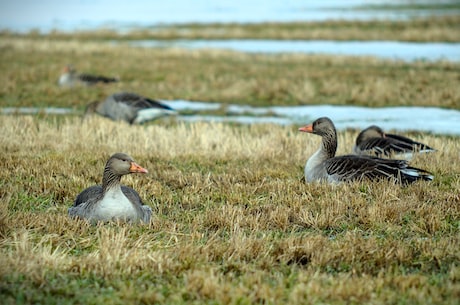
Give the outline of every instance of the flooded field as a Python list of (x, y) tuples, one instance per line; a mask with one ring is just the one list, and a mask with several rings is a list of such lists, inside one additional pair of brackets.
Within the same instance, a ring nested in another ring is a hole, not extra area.
[[(254, 107), (242, 105), (227, 105), (219, 103), (206, 103), (194, 101), (176, 100), (172, 101), (161, 101), (179, 112), (176, 120), (187, 122), (228, 122), (244, 124), (262, 124), (301, 125), (312, 121), (321, 116), (329, 116), (335, 123), (339, 130), (350, 128), (361, 129), (373, 124), (378, 125), (387, 130), (414, 131), (428, 132), (434, 134), (460, 135), (460, 111), (433, 107), (391, 107), (377, 108), (350, 106), (319, 105), (286, 107), (282, 106), (264, 107)], [(82, 114), (70, 108), (9, 108), (1, 108), (0, 113), (6, 115), (24, 114), (75, 115)], [(224, 109), (224, 115), (215, 115), (211, 112)], [(205, 111), (212, 114), (201, 114)]]
[[(71, 31), (85, 29), (111, 28), (121, 32), (131, 28), (158, 28), (170, 24), (199, 23), (242, 23), (341, 20), (400, 20), (414, 17), (448, 15), (459, 13), (454, 1), (442, 1), (435, 6), (425, 1), (374, 1), (356, 0), (344, 2), (333, 0), (303, 3), (298, 1), (226, 1), (212, 2), (203, 0), (193, 1), (193, 5), (184, 0), (167, 2), (163, 1), (137, 1), (135, 5), (118, 0), (110, 2), (106, 0), (63, 3), (51, 0), (39, 2), (21, 0), (4, 4), (0, 13), (0, 28), (21, 32), (36, 30), (45, 33), (54, 29), (61, 31)], [(211, 98), (217, 103), (204, 103), (182, 100), (165, 101), (169, 106), (187, 115), (179, 115), (176, 119), (184, 121), (219, 121), (247, 123), (301, 124), (327, 114), (337, 123), (338, 128), (362, 128), (372, 123), (380, 125), (386, 129), (417, 130), (441, 134), (460, 134), (460, 111), (437, 108), (411, 107), (372, 108), (349, 106), (333, 106), (253, 107), (242, 105), (230, 105), (218, 102), (225, 100), (218, 98)], [(248, 53), (298, 53), (355, 56), (370, 56), (399, 61), (460, 61), (460, 43), (389, 41), (286, 40), (265, 39), (175, 39), (169, 40), (132, 40), (127, 43), (128, 47), (191, 49), (222, 49)], [(40, 113), (56, 115), (75, 114), (73, 108), (2, 108), (2, 114), (29, 114)], [(202, 96), (196, 97), (175, 96), (170, 99), (179, 98), (205, 100)], [(118, 41), (107, 39), (107, 44), (119, 44)]]
[(439, 60), (460, 61), (460, 43), (422, 43), (387, 41), (314, 41), (284, 40), (262, 40), (241, 39), (237, 40), (181, 40), (165, 41), (147, 40), (130, 42), (130, 45), (137, 46), (158, 48), (173, 47), (191, 49), (224, 49), (242, 52), (257, 53), (297, 53), (320, 54), (351, 55), (352, 56), (373, 56), (387, 59), (408, 61), (421, 60), (434, 61)]
[(191, 2), (186, 0), (164, 1), (147, 1), (143, 0), (127, 2), (119, 0), (79, 1), (62, 2), (53, 0), (38, 1), (18, 0), (3, 2), (0, 14), (0, 28), (8, 28), (12, 30), (25, 32), (33, 29), (45, 32), (55, 29), (68, 31), (96, 29), (102, 27), (112, 28), (116, 30), (168, 24), (201, 23), (242, 23), (313, 21), (336, 20), (397, 20), (438, 15), (450, 15), (459, 14), (459, 10), (455, 6), (451, 7), (456, 1), (440, 1), (435, 7), (431, 7), (429, 1), (363, 0), (341, 1), (336, 0), (316, 1), (264, 1), (260, 0), (250, 1), (237, 0), (233, 1), (215, 1), (199, 0)]

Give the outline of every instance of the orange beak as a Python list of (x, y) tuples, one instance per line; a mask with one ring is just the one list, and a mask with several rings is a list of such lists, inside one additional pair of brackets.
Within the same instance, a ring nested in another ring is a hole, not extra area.
[(130, 171), (132, 173), (148, 173), (148, 170), (142, 167), (136, 163), (135, 162), (131, 162)]
[(304, 132), (313, 133), (313, 124), (309, 124), (307, 125), (306, 125), (298, 129), (298, 131)]

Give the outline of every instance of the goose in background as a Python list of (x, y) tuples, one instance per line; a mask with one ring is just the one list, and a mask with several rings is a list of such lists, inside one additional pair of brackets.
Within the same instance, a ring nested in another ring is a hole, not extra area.
[(337, 138), (336, 129), (332, 121), (325, 116), (314, 121), (313, 123), (300, 128), (299, 131), (315, 134), (322, 137), (322, 142), (318, 151), (307, 160), (305, 167), (305, 182), (324, 181), (331, 183), (338, 183), (348, 181), (367, 179), (373, 180), (384, 179), (389, 179), (404, 184), (412, 183), (418, 180), (433, 180), (433, 175), (425, 170), (409, 166), (407, 160), (399, 160), (385, 159), (369, 156), (347, 155), (339, 156), (335, 156), (337, 148)]
[(101, 83), (105, 84), (109, 83), (118, 82), (119, 80), (118, 78), (102, 76), (101, 75), (81, 74), (77, 73), (74, 67), (68, 65), (64, 67), (63, 72), (58, 80), (58, 84), (63, 87), (72, 87), (80, 84), (89, 86), (90, 85)]
[(406, 137), (398, 135), (386, 133), (378, 126), (373, 125), (361, 131), (356, 140), (354, 148), (354, 152), (359, 155), (372, 155), (380, 157), (389, 157), (397, 155), (400, 155), (405, 158), (410, 159), (414, 153), (423, 153), (434, 152), (436, 150), (423, 143), (418, 142)]
[(134, 223), (141, 221), (147, 224), (150, 220), (152, 211), (151, 208), (143, 203), (138, 193), (132, 188), (120, 184), (121, 176), (134, 173), (149, 173), (146, 169), (137, 164), (129, 155), (122, 153), (116, 153), (109, 158), (105, 166), (103, 174), (102, 185), (96, 185), (87, 188), (78, 195), (75, 200), (73, 206), (68, 209), (69, 216), (85, 219), (94, 224), (100, 221), (122, 221)]
[(164, 116), (178, 114), (172, 108), (158, 101), (133, 93), (125, 92), (112, 94), (103, 101), (96, 101), (91, 103), (86, 106), (84, 117), (86, 117), (91, 114), (96, 113), (100, 115), (116, 121), (121, 120), (125, 121), (131, 124), (139, 124), (157, 119)]

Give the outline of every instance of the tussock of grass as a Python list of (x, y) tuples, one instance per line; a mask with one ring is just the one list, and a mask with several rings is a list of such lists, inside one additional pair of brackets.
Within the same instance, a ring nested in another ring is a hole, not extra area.
[[(369, 184), (364, 182), (337, 186), (304, 183), (302, 179), (304, 162), (318, 147), (320, 138), (297, 133), (295, 128), (270, 125), (244, 126), (205, 123), (179, 124), (172, 123), (132, 126), (96, 117), (82, 124), (79, 118), (68, 117), (61, 120), (28, 116), (0, 116), (2, 146), (0, 180), (0, 252), (1, 295), (5, 303), (119, 303), (231, 304), (368, 303), (455, 304), (458, 299), (460, 271), (459, 265), (460, 167), (458, 138), (442, 137), (420, 134), (411, 136), (440, 150), (435, 153), (416, 157), (411, 164), (433, 171), (436, 180), (403, 187), (387, 182)], [(150, 171), (148, 175), (123, 177), (123, 183), (134, 187), (155, 213), (151, 223), (144, 226), (113, 224), (94, 226), (67, 218), (66, 213), (74, 198), (83, 188), (100, 182), (105, 160), (116, 151), (127, 152)], [(350, 152), (357, 131), (339, 132), (339, 154)]]

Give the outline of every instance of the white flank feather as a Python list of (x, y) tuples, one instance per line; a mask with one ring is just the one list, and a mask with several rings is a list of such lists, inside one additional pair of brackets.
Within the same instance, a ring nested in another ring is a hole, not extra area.
[(172, 110), (165, 109), (159, 108), (148, 108), (150, 109), (145, 109), (138, 111), (137, 116), (133, 123), (137, 123), (137, 124), (152, 120), (159, 118), (163, 116), (172, 115), (176, 114), (176, 112)]

